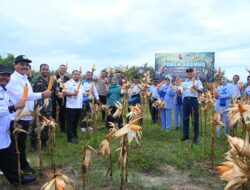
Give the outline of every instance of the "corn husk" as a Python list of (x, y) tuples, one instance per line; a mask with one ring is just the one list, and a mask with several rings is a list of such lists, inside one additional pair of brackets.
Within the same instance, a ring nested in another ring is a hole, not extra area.
[(108, 139), (106, 139), (102, 141), (100, 145), (100, 152), (102, 155), (103, 156), (108, 156), (110, 153), (110, 143)]
[(76, 183), (71, 179), (65, 175), (61, 173), (57, 173), (53, 175), (52, 176), (48, 182), (44, 184), (41, 188), (41, 190), (75, 190), (76, 188)]
[(244, 123), (245, 121), (246, 125), (249, 125), (250, 123), (250, 105), (245, 104), (243, 105), (239, 104), (235, 104), (234, 106), (226, 110), (227, 112), (228, 110), (228, 114), (227, 115), (229, 119), (230, 125), (230, 126), (234, 126), (237, 122), (242, 120), (242, 116), (244, 119)]
[(84, 169), (85, 167), (86, 172), (88, 170), (91, 159), (91, 155), (92, 151), (94, 153), (96, 153), (96, 150), (90, 146), (88, 145), (84, 146), (84, 150), (83, 148), (84, 153), (83, 164), (82, 162)]
[(28, 116), (32, 116), (32, 112), (30, 111), (28, 111), (27, 104), (24, 105), (26, 106), (22, 109), (19, 109), (16, 115), (15, 121), (16, 120), (17, 121), (21, 119), (23, 117)]

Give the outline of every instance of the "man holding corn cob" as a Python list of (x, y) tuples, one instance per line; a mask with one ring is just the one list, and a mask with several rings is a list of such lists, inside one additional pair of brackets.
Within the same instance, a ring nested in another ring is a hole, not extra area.
[(193, 68), (190, 68), (186, 69), (187, 80), (186, 81), (182, 83), (183, 93), (183, 136), (181, 140), (182, 141), (188, 140), (189, 138), (189, 120), (190, 116), (193, 117), (194, 134), (193, 135), (193, 142), (196, 143), (198, 142), (199, 124), (198, 102), (198, 93), (201, 93), (203, 88), (201, 81), (195, 79), (195, 74)]
[[(41, 64), (40, 67), (40, 76), (37, 77), (33, 79), (32, 84), (32, 88), (34, 92), (42, 92), (46, 90), (49, 90), (53, 92), (51, 93), (55, 93), (56, 87), (56, 81), (54, 80), (52, 80), (52, 86), (51, 88), (53, 89), (48, 89), (50, 81), (49, 76), (50, 72), (49, 67), (47, 64)], [(50, 118), (52, 111), (52, 103), (50, 97), (49, 99), (47, 99), (47, 100), (43, 99), (36, 100), (35, 104), (35, 108), (39, 107), (43, 107), (42, 108), (40, 111), (41, 117), (40, 117), (41, 119), (43, 115), (44, 116), (47, 118)], [(30, 136), (30, 142), (31, 150), (35, 150), (36, 149), (37, 135), (35, 131), (36, 126), (37, 126), (35, 121), (34, 123), (32, 132)], [(45, 149), (48, 138), (48, 126), (45, 126), (43, 130), (42, 131), (41, 138), (42, 144), (42, 148)], [(46, 101), (48, 100), (48, 105), (47, 103), (46, 105)], [(50, 77), (52, 78), (54, 76)]]
[[(9, 130), (13, 125), (13, 116), (10, 114), (12, 113), (19, 109), (23, 109), (25, 105), (25, 103), (21, 101), (17, 102), (14, 105), (8, 95), (7, 91), (6, 86), (9, 82), (12, 71), (11, 70), (8, 66), (4, 65), (0, 65), (0, 121), (1, 125), (0, 130), (0, 140), (1, 138), (0, 145), (0, 170), (2, 170), (4, 174), (10, 183), (18, 183), (18, 169), (16, 155), (14, 148), (9, 135)], [(37, 178), (34, 176), (26, 176), (22, 175), (21, 178), (22, 183), (28, 183), (33, 181)]]
[[(29, 82), (26, 74), (27, 72), (28, 66), (32, 61), (28, 59), (25, 55), (20, 55), (15, 58), (14, 69), (15, 67), (15, 72), (11, 75), (11, 79), (7, 86), (6, 87), (8, 91), (7, 91), (10, 98), (14, 104), (21, 101), (24, 87), (27, 85), (28, 94), (27, 95), (27, 100), (28, 101), (24, 100), (27, 107), (27, 111), (32, 112), (34, 109), (34, 101), (42, 98), (46, 98), (50, 97), (51, 93), (51, 92), (47, 90), (43, 92), (39, 93), (34, 93), (31, 86), (30, 82)], [(27, 134), (25, 133), (20, 133), (18, 139), (18, 143), (20, 154), (21, 169), (26, 173), (34, 173), (34, 171), (30, 166), (26, 158), (26, 144)], [(24, 130), (28, 131), (29, 125), (30, 127), (30, 121), (34, 118), (31, 116), (23, 116), (18, 122), (23, 128)], [(13, 116), (16, 117), (16, 111)]]
[[(94, 101), (95, 103), (99, 103), (99, 98), (97, 90), (95, 84), (92, 79), (93, 75), (94, 74), (90, 71), (87, 71), (86, 74), (86, 79), (82, 81), (82, 84), (86, 92), (83, 97), (83, 108), (82, 119), (86, 118), (87, 115), (91, 115), (90, 101)], [(89, 130), (93, 130), (93, 128), (88, 126), (87, 122), (85, 121), (84, 120), (81, 124), (81, 131), (85, 132), (86, 130), (87, 127), (88, 129)]]
[(69, 144), (70, 143), (77, 143), (77, 137), (78, 139), (77, 132), (77, 127), (80, 119), (82, 108), (83, 95), (85, 92), (84, 88), (80, 79), (80, 73), (77, 69), (72, 72), (72, 78), (68, 81), (65, 84), (65, 89), (63, 90), (63, 94), (67, 97), (66, 106), (67, 121), (66, 124), (66, 131)]
[(58, 115), (60, 130), (61, 132), (65, 132), (66, 112), (66, 97), (63, 97), (63, 95), (62, 90), (64, 89), (64, 85), (69, 79), (70, 78), (66, 76), (67, 70), (67, 65), (62, 64), (62, 65), (59, 66), (58, 72), (56, 76), (57, 80), (57, 91), (56, 96), (54, 93), (52, 99), (55, 100), (51, 102), (54, 102), (53, 107), (52, 116), (56, 121), (57, 113), (57, 105), (59, 108), (59, 117)]

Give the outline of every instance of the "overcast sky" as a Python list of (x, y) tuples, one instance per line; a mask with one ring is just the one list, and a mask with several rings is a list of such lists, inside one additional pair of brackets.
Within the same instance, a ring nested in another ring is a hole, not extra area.
[(78, 0), (20, 0), (0, 0), (0, 56), (5, 57), (8, 52), (15, 55), (24, 54), (34, 61), (32, 66), (36, 71), (41, 63), (48, 63), (52, 69), (56, 69), (60, 64), (68, 62), (70, 71), (78, 69), (81, 64), (83, 71), (90, 70), (93, 64), (97, 65), (98, 71), (106, 67), (122, 65), (142, 65), (147, 62), (154, 67), (155, 53), (182, 52), (215, 52), (215, 67), (222, 67), (230, 78), (236, 73), (242, 76), (244, 82), (248, 74), (245, 70), (246, 66), (250, 68), (250, 0), (212, 0), (208, 1), (202, 0), (101, 0)]

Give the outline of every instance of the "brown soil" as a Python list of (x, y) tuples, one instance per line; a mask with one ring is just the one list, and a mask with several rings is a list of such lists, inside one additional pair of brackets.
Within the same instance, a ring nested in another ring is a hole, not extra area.
[[(138, 173), (138, 183), (141, 184), (140, 188), (138, 189), (156, 189), (158, 188), (170, 190), (204, 190), (208, 189), (203, 187), (202, 186), (193, 184), (191, 179), (188, 173), (179, 171), (174, 167), (170, 165), (161, 166), (160, 173), (162, 174), (159, 176), (154, 176), (143, 173)], [(45, 174), (44, 176), (38, 176), (36, 182), (30, 184), (23, 187), (24, 190), (39, 190), (42, 186), (47, 180), (48, 179)], [(75, 181), (80, 181), (81, 176), (71, 167), (65, 167), (63, 168), (57, 169), (57, 172), (62, 172), (69, 177)], [(0, 190), (15, 190), (18, 188), (8, 185), (6, 181), (2, 179), (2, 181), (0, 178)], [(107, 185), (101, 189), (107, 190), (114, 189), (111, 185), (110, 185), (106, 184)], [(82, 189), (82, 187), (77, 187), (77, 189)], [(52, 172), (49, 170), (45, 171), (48, 172)], [(97, 189), (94, 186), (93, 189)]]

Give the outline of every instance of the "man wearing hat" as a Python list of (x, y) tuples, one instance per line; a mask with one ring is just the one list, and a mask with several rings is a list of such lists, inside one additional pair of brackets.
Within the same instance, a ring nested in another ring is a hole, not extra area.
[[(17, 162), (15, 151), (9, 135), (9, 130), (12, 125), (13, 128), (13, 119), (14, 119), (11, 113), (15, 112), (16, 110), (24, 108), (25, 104), (21, 101), (17, 102), (16, 104), (12, 104), (10, 99), (7, 93), (6, 85), (9, 83), (11, 74), (12, 73), (10, 68), (6, 65), (1, 64), (3, 65), (0, 65), (0, 121), (1, 125), (0, 130), (0, 140), (1, 138), (0, 145), (0, 170), (2, 170), (4, 174), (10, 183), (18, 183), (18, 179)], [(22, 176), (22, 183), (26, 183), (34, 181), (37, 178), (34, 176)]]
[[(34, 101), (42, 98), (46, 98), (50, 97), (51, 92), (47, 90), (41, 93), (34, 93), (32, 89), (31, 85), (26, 74), (28, 69), (28, 66), (32, 61), (27, 58), (27, 57), (23, 55), (20, 55), (15, 58), (15, 62), (14, 66), (15, 70), (13, 74), (11, 75), (11, 79), (7, 86), (6, 87), (8, 91), (7, 92), (10, 98), (14, 104), (21, 101), (24, 87), (27, 83), (28, 87), (28, 99), (26, 102), (28, 112), (29, 111), (33, 111), (34, 109)], [(26, 144), (27, 134), (23, 133), (19, 133), (18, 143), (20, 154), (20, 158), (21, 168), (24, 172), (25, 173), (34, 173), (34, 170), (32, 169), (27, 161), (26, 156)], [(32, 116), (26, 116), (21, 118), (18, 122), (23, 128), (24, 130), (28, 131), (29, 125), (30, 125), (30, 121), (33, 119)], [(14, 114), (14, 118), (15, 116), (17, 112), (15, 112)]]
[(189, 68), (187, 69), (186, 70), (187, 79), (186, 81), (182, 83), (183, 93), (183, 136), (181, 140), (182, 141), (188, 140), (189, 138), (189, 119), (193, 114), (194, 120), (194, 131), (193, 142), (196, 143), (198, 142), (199, 124), (198, 102), (198, 93), (201, 93), (203, 88), (202, 84), (200, 80), (195, 80), (195, 76), (193, 72), (193, 68)]
[(152, 92), (152, 95), (149, 101), (149, 105), (150, 113), (152, 118), (152, 122), (155, 123), (159, 122), (158, 121), (158, 109), (156, 107), (152, 106), (155, 101), (157, 101), (157, 100), (159, 97), (157, 83), (158, 85), (158, 80), (159, 79), (155, 78), (154, 77), (152, 85), (151, 85), (148, 90), (151, 94)]

